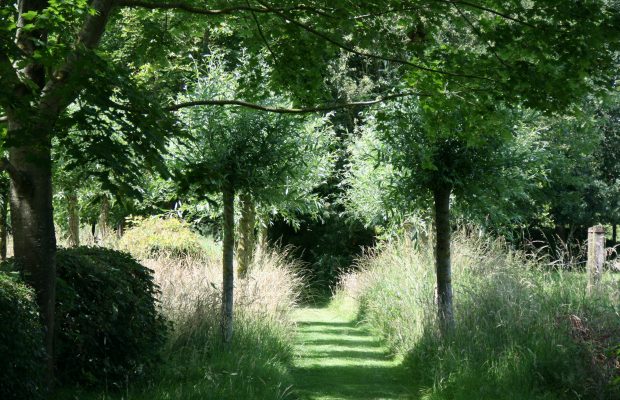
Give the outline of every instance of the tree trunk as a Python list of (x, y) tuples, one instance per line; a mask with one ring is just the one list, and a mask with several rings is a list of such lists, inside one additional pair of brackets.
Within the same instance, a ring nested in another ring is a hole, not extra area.
[(233, 185), (228, 182), (223, 190), (224, 218), (223, 255), (223, 276), (222, 299), (222, 328), (223, 340), (226, 346), (230, 347), (232, 342), (233, 330), (233, 308), (234, 274), (234, 268), (233, 264), (234, 260), (234, 201), (235, 197)]
[(267, 216), (262, 217), (260, 222), (259, 233), (259, 241), (260, 247), (261, 249), (265, 249), (267, 247), (269, 238), (268, 239), (269, 224), (270, 222), (269, 215), (265, 215)]
[(102, 242), (106, 239), (109, 234), (109, 224), (110, 204), (108, 196), (104, 194), (102, 200), (99, 218), (97, 223), (99, 232), (97, 240)]
[(434, 189), (435, 221), (436, 244), (435, 251), (436, 262), (437, 294), (438, 317), (442, 335), (447, 336), (454, 330), (455, 324), (453, 309), (453, 300), (451, 278), (451, 258), (450, 253), (451, 237), (450, 214), (450, 199), (451, 189), (447, 188)]
[(80, 246), (80, 229), (79, 206), (78, 197), (75, 191), (70, 191), (66, 196), (67, 203), (68, 217), (69, 241), (70, 246), (75, 247)]
[(253, 259), (256, 241), (255, 228), (256, 215), (255, 206), (251, 196), (247, 193), (243, 193), (240, 197), (241, 201), (241, 207), (240, 234), (238, 250), (238, 275), (241, 279), (246, 277)]
[(25, 280), (34, 288), (44, 330), (45, 346), (47, 354), (47, 372), (50, 385), (53, 378), (53, 343), (56, 276), (56, 242), (53, 218), (52, 189), (51, 139), (42, 135), (31, 141), (32, 144), (9, 148), (9, 161), (15, 171), (12, 176), (10, 201), (14, 243), (14, 254), (16, 262), (20, 265)]
[(612, 226), (612, 241), (615, 245), (617, 242), (617, 225), (614, 223)]
[(10, 184), (8, 180), (6, 182), (3, 178), (2, 182), (2, 186), (0, 189), (0, 260), (5, 261), (7, 257), (7, 250), (8, 228), (8, 220), (9, 198)]

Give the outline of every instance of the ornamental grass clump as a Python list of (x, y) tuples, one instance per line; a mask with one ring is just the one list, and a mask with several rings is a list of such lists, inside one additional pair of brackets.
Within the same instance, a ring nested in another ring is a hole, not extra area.
[(518, 399), (615, 398), (620, 395), (618, 385), (612, 384), (619, 374), (618, 359), (612, 350), (620, 341), (620, 326), (617, 276), (606, 276), (603, 290), (598, 295), (586, 296), (586, 273), (551, 270), (520, 253), (511, 250), (500, 240), (472, 236), (461, 232), (456, 234), (452, 246), (453, 276), (456, 328), (452, 335), (442, 338), (437, 325), (434, 298), (435, 282), (432, 245), (404, 239), (385, 244), (381, 250), (370, 252), (359, 261), (358, 271), (343, 277), (338, 297), (347, 298), (358, 306), (359, 317), (384, 338), (394, 352), (403, 356), (412, 376), (412, 384), (419, 388), (422, 399), (442, 399), (501, 398)]
[(222, 399), (271, 399), (290, 398), (291, 393), (289, 371), (293, 350), (294, 325), (290, 316), (299, 300), (304, 281), (298, 272), (299, 266), (285, 253), (262, 249), (256, 252), (256, 257), (246, 278), (237, 280), (235, 289), (234, 330), (233, 344), (229, 348), (222, 343), (221, 328), (221, 287), (222, 277), (220, 256), (214, 256), (204, 259), (169, 257), (150, 258), (143, 263), (155, 271), (155, 279), (161, 288), (160, 301), (162, 312), (174, 325), (164, 353), (166, 362), (162, 364), (159, 375), (148, 390), (139, 392), (137, 398), (160, 399), (178, 398), (191, 399), (213, 398)]

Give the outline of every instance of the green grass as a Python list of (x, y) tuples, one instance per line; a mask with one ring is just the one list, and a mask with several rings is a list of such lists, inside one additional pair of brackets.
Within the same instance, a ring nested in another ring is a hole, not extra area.
[(411, 397), (405, 381), (407, 376), (398, 359), (391, 356), (388, 351), (377, 338), (370, 334), (368, 330), (358, 324), (351, 315), (333, 307), (303, 308), (295, 313), (298, 329), (296, 351), (292, 373), (295, 384), (295, 393), (300, 399), (325, 400), (334, 400), (407, 399)]
[(587, 296), (584, 273), (550, 272), (520, 254), (510, 251), (500, 242), (457, 235), (453, 244), (453, 279), (457, 328), (452, 336), (442, 339), (437, 328), (433, 298), (435, 282), (432, 247), (404, 240), (386, 245), (382, 251), (370, 255), (361, 262), (361, 270), (343, 278), (339, 299), (347, 299), (357, 305), (360, 317), (376, 335), (381, 337), (392, 351), (405, 357), (404, 363), (409, 369), (409, 385), (421, 399), (435, 400), (504, 399), (607, 399), (620, 398), (620, 388), (611, 383), (620, 373), (611, 350), (620, 343), (619, 293), (617, 279), (609, 274), (605, 278), (599, 295)]

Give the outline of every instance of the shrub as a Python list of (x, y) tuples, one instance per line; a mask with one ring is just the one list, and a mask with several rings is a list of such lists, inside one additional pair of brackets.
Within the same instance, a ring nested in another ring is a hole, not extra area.
[(78, 247), (70, 249), (59, 249), (57, 256), (57, 272), (58, 276), (56, 320), (56, 361), (58, 369), (58, 378), (62, 381), (89, 385), (120, 382), (142, 373), (156, 361), (160, 350), (165, 341), (168, 325), (159, 313), (156, 303), (157, 288), (153, 280), (152, 271), (135, 261), (129, 254), (103, 248)]
[(31, 289), (7, 274), (0, 272), (0, 398), (5, 400), (32, 399), (37, 399), (42, 391), (42, 384), (44, 357), (42, 330), (39, 321), (38, 309)]
[(173, 330), (162, 353), (164, 360), (146, 385), (133, 383), (119, 393), (110, 393), (100, 389), (71, 387), (56, 394), (56, 400), (92, 399), (110, 399), (159, 400), (182, 399), (255, 400), (292, 398), (289, 372), (293, 354), (294, 325), (290, 315), (297, 302), (304, 283), (298, 272), (299, 268), (286, 254), (260, 250), (246, 278), (238, 280), (235, 289), (235, 331), (231, 348), (222, 345), (220, 325), (221, 297), (221, 261), (220, 257), (199, 260), (188, 258), (162, 257), (145, 260), (145, 265), (155, 270), (155, 281), (161, 285), (161, 306), (164, 316), (173, 323)]
[(154, 217), (150, 218), (133, 220), (134, 226), (126, 231), (124, 235), (120, 240), (119, 245), (120, 249), (127, 251), (135, 257), (142, 259), (162, 257), (188, 257), (204, 259), (210, 255), (210, 250), (207, 243), (197, 234), (192, 231), (186, 223), (176, 218), (159, 218)]

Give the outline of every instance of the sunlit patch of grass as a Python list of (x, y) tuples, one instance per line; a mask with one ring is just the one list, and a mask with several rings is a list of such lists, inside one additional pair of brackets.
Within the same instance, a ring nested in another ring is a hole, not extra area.
[(407, 379), (400, 365), (400, 359), (393, 357), (377, 337), (373, 336), (364, 326), (359, 325), (352, 314), (348, 313), (339, 306), (332, 306), (322, 308), (308, 308), (300, 310), (295, 316), (298, 322), (297, 351), (292, 372), (296, 382), (295, 392), (301, 399), (324, 400), (340, 399), (338, 400), (405, 399), (411, 398), (411, 393), (406, 385)]

